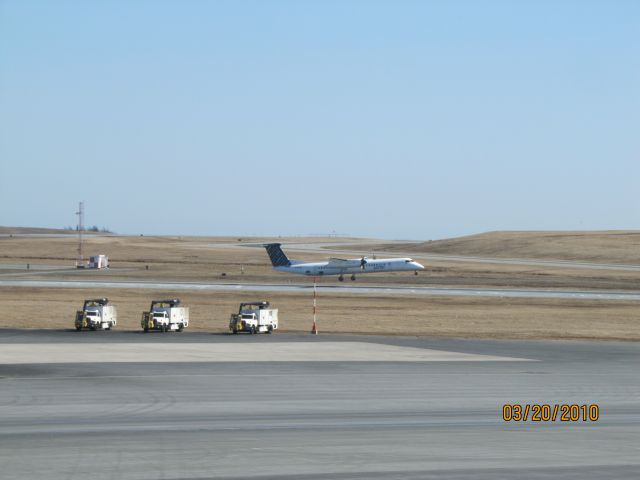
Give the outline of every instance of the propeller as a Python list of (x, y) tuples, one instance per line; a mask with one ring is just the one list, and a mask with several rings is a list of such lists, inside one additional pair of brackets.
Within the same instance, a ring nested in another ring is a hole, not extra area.
[(364, 270), (367, 262), (366, 257), (362, 256), (364, 257), (361, 258), (360, 265), (361, 270)]

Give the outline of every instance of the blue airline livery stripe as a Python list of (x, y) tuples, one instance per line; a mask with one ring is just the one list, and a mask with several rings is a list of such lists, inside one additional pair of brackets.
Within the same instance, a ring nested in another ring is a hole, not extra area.
[(274, 267), (288, 266), (292, 265), (290, 261), (282, 250), (280, 245), (282, 244), (276, 243), (264, 245)]

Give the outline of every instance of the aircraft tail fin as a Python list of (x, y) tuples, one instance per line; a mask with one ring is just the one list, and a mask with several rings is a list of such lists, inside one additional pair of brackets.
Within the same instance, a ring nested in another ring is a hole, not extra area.
[(290, 266), (291, 262), (281, 248), (281, 243), (272, 243), (270, 244), (265, 244), (264, 246), (269, 256), (272, 263), (273, 267)]

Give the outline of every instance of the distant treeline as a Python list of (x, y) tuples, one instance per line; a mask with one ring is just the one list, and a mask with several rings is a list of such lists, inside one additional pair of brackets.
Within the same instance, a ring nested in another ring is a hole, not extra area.
[[(102, 233), (114, 233), (111, 230), (105, 227), (99, 227), (96, 225), (93, 226), (84, 228), (83, 231), (87, 232)], [(74, 227), (68, 226), (63, 228), (65, 229), (63, 230), (73, 231), (77, 231), (79, 230), (79, 226)]]

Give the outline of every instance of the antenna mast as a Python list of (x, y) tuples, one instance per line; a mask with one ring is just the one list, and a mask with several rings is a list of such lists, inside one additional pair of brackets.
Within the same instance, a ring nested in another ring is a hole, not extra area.
[(77, 268), (81, 268), (84, 266), (83, 249), (83, 241), (84, 219), (84, 202), (80, 201), (79, 204), (79, 208), (76, 214), (78, 217), (78, 240), (79, 240), (77, 252), (78, 252), (78, 258), (76, 264)]

